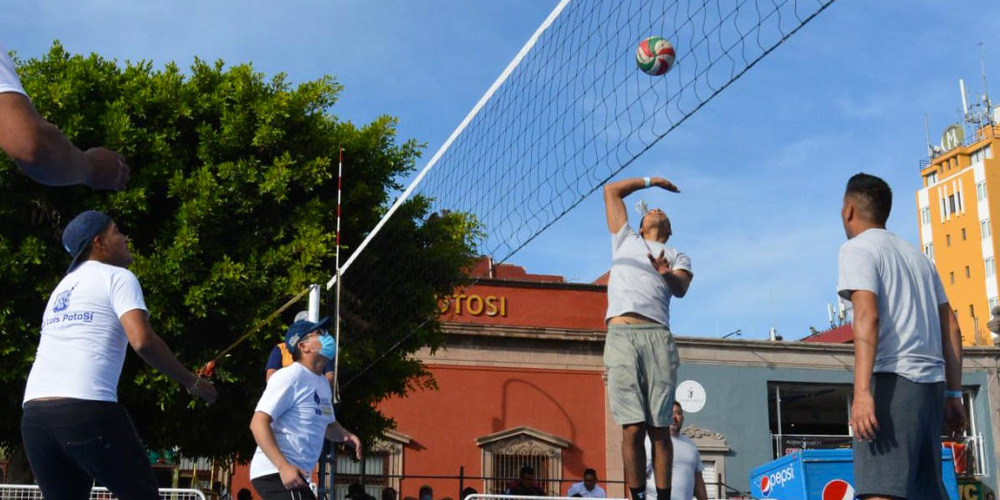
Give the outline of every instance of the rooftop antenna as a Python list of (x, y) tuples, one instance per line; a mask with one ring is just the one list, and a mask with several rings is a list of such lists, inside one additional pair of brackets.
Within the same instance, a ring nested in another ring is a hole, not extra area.
[[(934, 150), (929, 137), (928, 115), (925, 112), (924, 118), (925, 138), (927, 146), (928, 157), (933, 158), (934, 156)], [(831, 326), (833, 323), (833, 316), (832, 307), (828, 304), (830, 312), (830, 318)]]
[(993, 123), (992, 108), (988, 95), (988, 89), (984, 58), (984, 44), (981, 40), (978, 44), (980, 49), (980, 55), (981, 71), (983, 86), (983, 100), (986, 106), (987, 122), (991, 124)]
[(964, 79), (960, 78), (959, 82), (963, 108), (963, 116), (967, 121), (969, 118), (969, 108), (968, 104), (966, 91), (964, 83)]

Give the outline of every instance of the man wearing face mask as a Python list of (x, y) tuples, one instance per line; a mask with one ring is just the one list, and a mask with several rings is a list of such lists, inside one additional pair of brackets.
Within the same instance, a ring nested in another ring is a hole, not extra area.
[(324, 437), (332, 441), (349, 443), (355, 450), (357, 459), (361, 459), (361, 443), (357, 436), (347, 430), (335, 419), (330, 385), (323, 375), (323, 367), (336, 355), (335, 340), (326, 330), (330, 322), (330, 318), (323, 318), (317, 324), (306, 320), (297, 321), (288, 328), (285, 342), (295, 362), (275, 372), (270, 378), (251, 421), (250, 428), (258, 446), (251, 462), (250, 471), (251, 482), (263, 500), (279, 499), (314, 500), (315, 496), (308, 486), (307, 479), (317, 464), (321, 451)]

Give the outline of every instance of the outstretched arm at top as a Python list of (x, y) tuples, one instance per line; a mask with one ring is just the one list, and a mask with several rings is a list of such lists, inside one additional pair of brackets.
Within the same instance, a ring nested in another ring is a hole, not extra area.
[(679, 193), (679, 189), (668, 180), (661, 177), (650, 177), (650, 186), (646, 186), (645, 178), (635, 178), (625, 179), (604, 185), (604, 196), (608, 229), (613, 234), (617, 233), (628, 221), (627, 211), (623, 199), (637, 190), (655, 186), (672, 192)]
[(83, 152), (75, 146), (53, 125), (41, 117), (27, 97), (16, 92), (2, 92), (0, 96), (0, 149), (10, 156), (18, 167), (25, 175), (42, 184), (56, 186), (83, 184), (95, 189), (122, 190), (127, 183), (129, 178), (129, 170), (122, 155), (104, 148), (93, 148)]

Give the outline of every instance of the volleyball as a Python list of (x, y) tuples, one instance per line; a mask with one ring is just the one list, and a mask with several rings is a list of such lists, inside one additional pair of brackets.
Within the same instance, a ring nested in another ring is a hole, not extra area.
[(639, 68), (644, 72), (652, 76), (657, 76), (662, 75), (669, 71), (674, 64), (676, 54), (674, 48), (670, 42), (661, 37), (654, 36), (646, 39), (639, 43), (636, 53), (636, 62)]

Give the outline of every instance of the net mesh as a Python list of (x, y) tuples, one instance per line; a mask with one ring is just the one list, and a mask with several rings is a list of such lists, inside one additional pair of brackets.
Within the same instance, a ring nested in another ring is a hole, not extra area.
[[(434, 200), (435, 207), (474, 214), (487, 233), (479, 251), (502, 263), (691, 116), (834, 1), (830, 0), (753, 0), (733, 1), (685, 0), (669, 2), (643, 0), (609, 1), (571, 1), (472, 121), (442, 156), (415, 192)], [(637, 68), (634, 54), (641, 39), (659, 35), (671, 42), (677, 53), (675, 65), (665, 76), (648, 76)]]
[[(449, 268), (448, 253), (414, 256), (398, 255), (398, 242), (414, 233), (406, 227), (410, 220), (432, 214), (466, 214), (479, 225), (478, 254), (491, 257), (494, 264), (506, 261), (594, 191), (643, 154), (830, 5), (834, 0), (686, 0), (672, 1), (626, 0), (619, 1), (575, 0), (565, 4), (519, 61), (447, 145), (431, 161), (421, 182), (415, 184), (409, 201), (388, 218), (382, 231), (372, 232), (367, 246), (355, 247), (348, 262), (358, 261), (342, 275), (344, 294), (341, 305), (346, 344), (351, 344), (365, 328), (377, 330), (377, 341), (363, 340), (344, 351), (351, 353), (340, 376), (345, 388), (386, 357), (405, 357), (429, 338), (417, 333), (433, 329), (435, 318), (424, 315), (428, 308), (415, 293), (400, 293), (401, 277), (435, 282), (438, 275)], [(677, 53), (674, 67), (663, 76), (649, 76), (638, 69), (634, 55), (640, 41), (655, 35), (671, 41)], [(349, 156), (344, 175), (350, 176)]]

